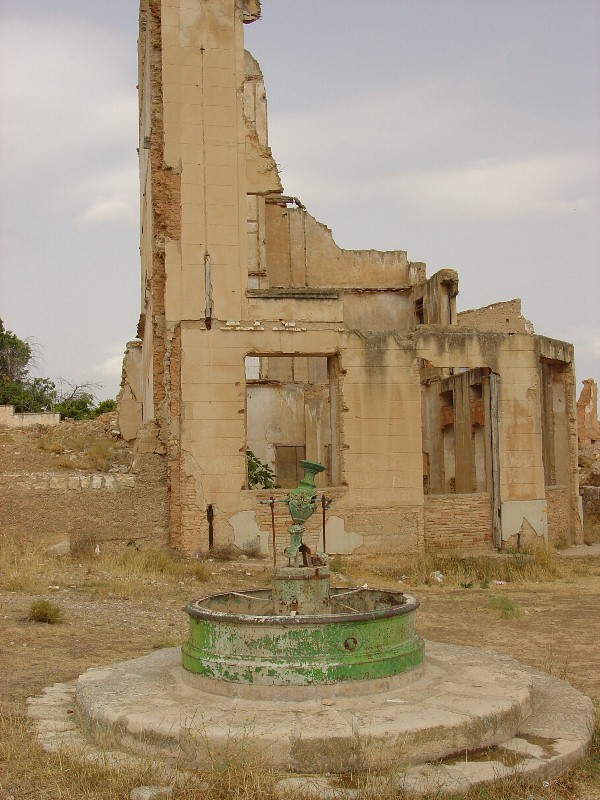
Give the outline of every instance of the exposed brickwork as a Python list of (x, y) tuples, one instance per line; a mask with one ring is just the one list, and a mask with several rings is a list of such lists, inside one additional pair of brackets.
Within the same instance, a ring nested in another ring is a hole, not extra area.
[(168, 470), (169, 480), (169, 539), (170, 545), (176, 549), (182, 549), (181, 532), (181, 519), (182, 515), (181, 510), (181, 468), (179, 459), (173, 459), (169, 464)]
[[(163, 116), (161, 0), (148, 0), (148, 11), (140, 35), (140, 52), (142, 59), (140, 81), (142, 86), (144, 69), (150, 70), (150, 130), (143, 132), (150, 137), (151, 199), (152, 255), (149, 307), (141, 310), (151, 312), (153, 347), (152, 360), (154, 397), (153, 402), (155, 416), (159, 425), (160, 437), (167, 450), (168, 474), (170, 499), (169, 506), (170, 542), (173, 547), (180, 547), (182, 542), (181, 501), (181, 469), (179, 440), (181, 341), (179, 325), (173, 331), (167, 323), (165, 311), (166, 269), (165, 242), (181, 239), (181, 174), (165, 163), (164, 150), (164, 123)], [(145, 39), (150, 36), (150, 64), (144, 64), (145, 52)]]
[(548, 525), (548, 543), (553, 546), (561, 540), (570, 540), (569, 532), (570, 520), (569, 493), (566, 486), (553, 486), (546, 488), (547, 513)]
[[(191, 475), (187, 474), (182, 469), (180, 477), (180, 493), (181, 501), (179, 546), (184, 553), (191, 554), (208, 551), (208, 524), (206, 516), (206, 509), (198, 507), (195, 478)], [(215, 537), (218, 543), (224, 544), (224, 541), (219, 542), (219, 537)], [(216, 514), (217, 521), (220, 522), (220, 515)]]
[(447, 495), (429, 495), (425, 497), (425, 546), (436, 549), (479, 550), (488, 550), (492, 548), (491, 519), (491, 498), (486, 492), (477, 494)]
[(474, 425), (484, 426), (484, 408), (482, 398), (471, 402), (471, 424)]
[(364, 544), (355, 552), (362, 553), (414, 553), (422, 549), (423, 535), (423, 509), (419, 506), (403, 506), (384, 509), (363, 510), (351, 512), (346, 515), (346, 526), (348, 530), (360, 533), (364, 538)]

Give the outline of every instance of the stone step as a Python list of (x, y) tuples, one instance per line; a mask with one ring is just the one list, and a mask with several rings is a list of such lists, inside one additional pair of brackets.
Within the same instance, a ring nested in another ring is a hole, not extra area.
[(233, 740), (266, 755), (271, 765), (298, 772), (337, 773), (391, 765), (399, 760), (409, 764), (436, 760), (453, 753), (494, 745), (513, 737), (531, 713), (531, 676), (512, 659), (473, 648), (464, 648), (428, 643), (426, 664), (416, 680), (388, 680), (385, 691), (369, 695), (338, 696), (333, 686), (331, 699), (324, 698), (322, 686), (318, 700), (289, 701), (250, 700), (247, 695), (234, 698), (206, 692), (207, 682), (181, 669), (179, 647), (161, 651), (135, 660), (84, 673), (77, 683), (77, 707), (91, 735), (110, 731), (121, 748), (181, 760), (190, 768), (203, 768), (213, 763), (215, 750), (227, 751)]
[(108, 748), (112, 762), (143, 757), (161, 761), (167, 767), (177, 764), (186, 768), (213, 766), (220, 756), (225, 763), (240, 754), (258, 753), (283, 772), (296, 772), (278, 783), (281, 793), (292, 790), (322, 798), (354, 798), (357, 792), (345, 780), (329, 773), (382, 771), (383, 778), (372, 773), (365, 779), (389, 782), (409, 794), (460, 792), (474, 785), (512, 776), (538, 781), (552, 777), (584, 757), (590, 745), (595, 716), (592, 702), (564, 681), (521, 665), (513, 659), (492, 652), (427, 642), (425, 667), (418, 676), (374, 694), (324, 697), (321, 692), (317, 700), (253, 701), (240, 697), (212, 694), (194, 685), (196, 678), (179, 667), (179, 648), (166, 649), (140, 658), (83, 673), (75, 688), (62, 684), (46, 689), (43, 697), (29, 699), (29, 710), (43, 748), (55, 751), (65, 746), (92, 760)]

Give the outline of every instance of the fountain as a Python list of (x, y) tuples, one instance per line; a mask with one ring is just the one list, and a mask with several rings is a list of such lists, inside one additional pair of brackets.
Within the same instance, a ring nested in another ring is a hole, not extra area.
[(51, 751), (65, 746), (87, 758), (135, 759), (141, 755), (180, 769), (195, 769), (232, 763), (250, 756), (283, 772), (277, 787), (287, 796), (312, 794), (349, 800), (356, 795), (344, 776), (382, 773), (382, 785), (410, 793), (463, 791), (476, 784), (517, 775), (534, 782), (554, 776), (585, 756), (595, 727), (593, 703), (566, 682), (523, 665), (509, 657), (481, 649), (428, 642), (426, 658), (414, 621), (418, 600), (401, 592), (366, 587), (331, 588), (327, 550), (313, 553), (303, 540), (304, 526), (322, 503), (324, 540), (327, 497), (317, 492), (313, 478), (324, 468), (315, 462), (303, 461), (304, 479), (284, 498), (266, 503), (285, 502), (292, 518), (284, 567), (277, 563), (275, 548), (271, 588), (226, 592), (197, 599), (186, 606), (190, 635), (182, 648), (169, 648), (126, 662), (86, 671), (73, 685), (58, 684), (45, 690), (44, 697), (30, 699), (30, 710), (42, 745)]
[(207, 678), (243, 684), (286, 686), (310, 686), (390, 677), (418, 668), (423, 662), (423, 642), (415, 632), (414, 615), (419, 601), (402, 593), (368, 588), (331, 588), (327, 553), (313, 554), (303, 541), (304, 525), (316, 510), (317, 497), (314, 476), (325, 469), (321, 464), (307, 460), (299, 462), (305, 473), (299, 485), (284, 499), (293, 521), (289, 527), (290, 543), (284, 552), (289, 566), (274, 567), (271, 588), (225, 593), (201, 598), (185, 607), (190, 619), (189, 639), (182, 649), (182, 663), (185, 669)]

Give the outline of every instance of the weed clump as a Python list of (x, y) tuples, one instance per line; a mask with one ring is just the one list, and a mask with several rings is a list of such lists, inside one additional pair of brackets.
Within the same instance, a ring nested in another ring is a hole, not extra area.
[(238, 554), (238, 549), (233, 544), (230, 543), (218, 546), (211, 550), (210, 555), (213, 558), (217, 561), (221, 561), (226, 562), (234, 560)]
[(62, 609), (57, 605), (47, 600), (37, 600), (32, 603), (27, 617), (27, 621), (50, 624), (61, 624), (64, 620), (64, 615)]
[(343, 574), (345, 569), (345, 565), (343, 559), (339, 555), (335, 555), (329, 562), (329, 568), (332, 573)]
[(191, 567), (191, 571), (192, 575), (197, 581), (202, 582), (206, 582), (210, 581), (211, 576), (211, 572), (207, 564), (202, 562), (198, 562)]
[(508, 597), (502, 595), (498, 595), (489, 598), (487, 604), (487, 608), (500, 612), (501, 619), (517, 619), (522, 615), (522, 611), (518, 605)]
[(247, 542), (243, 545), (242, 550), (243, 554), (250, 558), (264, 558), (265, 556), (261, 549), (261, 542), (259, 537), (256, 538)]

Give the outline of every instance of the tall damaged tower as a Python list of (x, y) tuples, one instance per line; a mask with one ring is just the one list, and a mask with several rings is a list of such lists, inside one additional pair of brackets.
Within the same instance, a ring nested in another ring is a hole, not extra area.
[[(225, 545), (270, 547), (266, 514), (257, 501), (265, 494), (248, 463), (273, 474), (282, 493), (297, 482), (297, 461), (306, 457), (326, 465), (320, 483), (336, 501), (327, 524), (327, 549), (338, 552), (417, 551), (424, 547), (486, 549), (561, 535), (579, 541), (572, 346), (533, 334), (516, 301), (457, 315), (458, 275), (446, 268), (427, 278), (424, 263), (407, 261), (406, 252), (349, 251), (338, 248), (329, 230), (310, 215), (298, 199), (285, 195), (268, 145), (265, 88), (259, 65), (244, 49), (243, 29), (260, 17), (259, 0), (141, 0), (139, 49), (142, 307), (137, 341), (127, 347), (121, 407), (122, 430), (132, 439), (137, 428), (154, 426), (168, 461), (171, 545), (189, 553)], [(315, 543), (323, 534), (317, 519), (309, 533)]]

